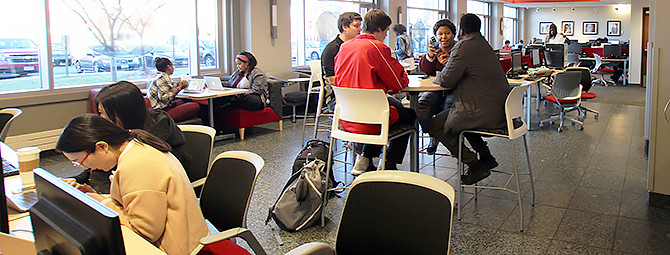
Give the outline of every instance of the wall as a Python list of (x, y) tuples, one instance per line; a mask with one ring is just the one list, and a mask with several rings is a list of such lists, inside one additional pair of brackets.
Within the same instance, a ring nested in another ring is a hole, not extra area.
[[(574, 21), (574, 35), (567, 38), (584, 42), (593, 39), (605, 37), (623, 42), (630, 40), (631, 36), (631, 16), (630, 5), (625, 5), (628, 7), (620, 7), (618, 12), (613, 6), (595, 7), (575, 7), (573, 12), (570, 7), (555, 8), (555, 12), (550, 8), (539, 8), (539, 12), (534, 8), (530, 8), (525, 11), (525, 23), (526, 30), (524, 34), (524, 41), (528, 41), (535, 37), (544, 39), (545, 35), (539, 35), (539, 22), (552, 22), (557, 25), (559, 29), (559, 34), (561, 31), (561, 21)], [(606, 30), (608, 20), (619, 20), (622, 24), (622, 31), (621, 36), (607, 36)], [(582, 21), (598, 21), (598, 35), (582, 35)]]
[(630, 60), (629, 83), (634, 84), (642, 84), (641, 75), (641, 69), (642, 51), (643, 47), (642, 42), (642, 7), (649, 7), (649, 0), (631, 0), (631, 16), (630, 41)]
[(271, 20), (271, 10), (270, 1), (248, 0), (240, 0), (240, 17), (237, 21), (241, 24), (241, 29), (240, 34), (241, 38), (239, 50), (247, 50), (252, 52), (258, 59), (258, 66), (265, 72), (291, 71), (291, 64), (290, 39), (290, 0), (277, 0), (278, 8), (278, 20), (277, 39), (272, 39), (270, 34)]

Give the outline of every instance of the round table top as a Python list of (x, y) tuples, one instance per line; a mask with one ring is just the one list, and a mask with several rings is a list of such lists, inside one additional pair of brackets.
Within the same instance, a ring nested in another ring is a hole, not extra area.
[(310, 77), (300, 77), (298, 78), (293, 78), (286, 80), (289, 82), (306, 82), (310, 81)]
[(430, 76), (421, 80), (421, 75), (409, 75), (409, 86), (405, 88), (401, 91), (406, 92), (416, 92), (435, 91), (439, 91), (446, 90), (448, 89), (432, 83), (435, 78), (434, 76)]

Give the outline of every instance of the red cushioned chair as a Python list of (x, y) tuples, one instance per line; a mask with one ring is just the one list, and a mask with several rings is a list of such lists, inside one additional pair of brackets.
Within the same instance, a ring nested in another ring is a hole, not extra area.
[[(599, 81), (596, 79), (592, 79), (589, 68), (584, 67), (570, 67), (565, 69), (568, 71), (580, 71), (582, 75), (581, 76), (580, 84), (582, 85), (582, 89), (581, 100), (583, 101), (596, 98), (596, 94), (588, 92), (592, 86), (592, 84)], [(593, 109), (580, 105), (579, 111), (582, 116), (581, 119), (583, 120), (586, 116), (586, 112), (591, 112), (595, 114), (594, 118), (598, 120), (599, 112)]]
[[(603, 64), (601, 56), (597, 54), (593, 54), (595, 59), (595, 65), (591, 72), (595, 74), (600, 74), (600, 78), (598, 80), (605, 86), (609, 86), (609, 84), (604, 78), (604, 74), (607, 73), (614, 73), (615, 70), (610, 68), (603, 68), (602, 65)], [(615, 85), (614, 83), (611, 84)]]
[(560, 108), (560, 114), (552, 116), (548, 119), (540, 121), (540, 127), (543, 127), (545, 121), (549, 121), (549, 124), (553, 124), (553, 120), (558, 118), (560, 122), (558, 129), (558, 132), (562, 132), (563, 128), (563, 120), (566, 119), (570, 120), (574, 124), (579, 124), (579, 130), (583, 130), (583, 124), (581, 121), (565, 115), (569, 112), (580, 109), (581, 101), (581, 93), (582, 87), (580, 84), (581, 72), (577, 71), (566, 71), (556, 75), (551, 90), (552, 90), (550, 95), (544, 97), (545, 100), (556, 105)]
[(223, 121), (224, 125), (239, 129), (239, 135), (241, 140), (245, 139), (244, 138), (244, 134), (245, 128), (267, 123), (274, 122), (279, 122), (279, 129), (281, 132), (283, 128), (281, 119), (275, 112), (271, 107), (266, 107), (265, 109), (256, 111), (251, 111), (240, 109), (235, 109), (224, 113), (221, 119)]

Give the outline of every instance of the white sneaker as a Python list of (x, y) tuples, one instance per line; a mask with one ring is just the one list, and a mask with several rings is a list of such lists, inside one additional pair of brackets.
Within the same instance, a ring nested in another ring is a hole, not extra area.
[(367, 169), (370, 163), (370, 159), (361, 155), (357, 155), (355, 163), (352, 171), (352, 175), (357, 176), (365, 172), (366, 172)]

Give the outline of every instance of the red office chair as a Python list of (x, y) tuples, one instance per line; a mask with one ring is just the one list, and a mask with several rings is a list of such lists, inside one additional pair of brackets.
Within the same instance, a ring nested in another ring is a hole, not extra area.
[[(592, 73), (596, 74), (600, 74), (600, 78), (598, 79), (604, 86), (608, 86), (609, 84), (604, 78), (604, 74), (607, 73), (614, 73), (615, 70), (611, 68), (606, 68), (602, 67), (603, 62), (602, 61), (602, 57), (597, 54), (593, 54), (595, 59), (595, 65), (591, 72)], [(611, 84), (615, 85), (614, 83)]]

